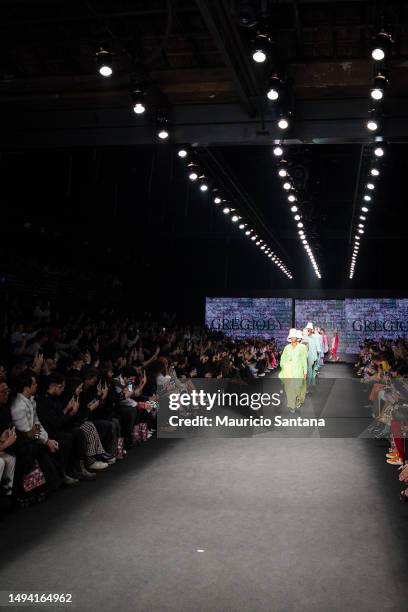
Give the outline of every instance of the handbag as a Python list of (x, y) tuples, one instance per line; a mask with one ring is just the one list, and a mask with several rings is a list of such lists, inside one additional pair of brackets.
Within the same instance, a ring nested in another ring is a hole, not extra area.
[(46, 482), (44, 475), (37, 461), (35, 463), (34, 469), (23, 477), (23, 488), (25, 492), (29, 492), (36, 488), (37, 488), (45, 484)]
[(116, 459), (120, 460), (124, 459), (124, 438), (122, 437), (118, 437), (117, 439), (116, 458)]
[(132, 442), (134, 443), (138, 443), (145, 442), (148, 438), (148, 429), (147, 424), (143, 422), (139, 422), (133, 427), (132, 434)]

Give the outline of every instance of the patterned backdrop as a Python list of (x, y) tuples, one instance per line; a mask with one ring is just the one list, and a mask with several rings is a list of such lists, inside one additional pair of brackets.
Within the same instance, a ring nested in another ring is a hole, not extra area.
[[(339, 336), (339, 352), (348, 353), (358, 353), (361, 342), (366, 338), (408, 336), (408, 299), (347, 299), (345, 300), (295, 300), (295, 327), (303, 329), (309, 320), (325, 329), (328, 335), (330, 347), (333, 336), (333, 330), (337, 329)], [(292, 326), (292, 299), (282, 298), (206, 298), (206, 323), (209, 328), (222, 331), (228, 336), (244, 337), (276, 338), (281, 346), (286, 343), (288, 329)]]
[(292, 323), (292, 299), (280, 298), (206, 298), (206, 324), (210, 329), (223, 331), (227, 336), (244, 337), (275, 338), (281, 346), (286, 343), (287, 335)]
[(325, 329), (328, 336), (330, 348), (333, 336), (333, 332), (336, 328), (339, 336), (339, 352), (349, 352), (345, 349), (344, 336), (346, 327), (345, 314), (345, 304), (344, 300), (295, 300), (295, 314), (296, 328), (303, 329), (309, 321)]
[(408, 332), (408, 299), (345, 299), (346, 336), (347, 352), (353, 353), (357, 353), (359, 349), (359, 344), (366, 338), (378, 338), (382, 337), (391, 338), (399, 336), (406, 336)]

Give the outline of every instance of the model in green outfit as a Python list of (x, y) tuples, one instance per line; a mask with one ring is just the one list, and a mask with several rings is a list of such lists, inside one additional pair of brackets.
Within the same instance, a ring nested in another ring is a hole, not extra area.
[(291, 329), (288, 336), (289, 343), (284, 349), (281, 356), (280, 363), (281, 370), (278, 377), (283, 381), (289, 410), (293, 412), (296, 408), (300, 406), (302, 395), (302, 390), (307, 374), (307, 353), (302, 346), (297, 343), (297, 329)]

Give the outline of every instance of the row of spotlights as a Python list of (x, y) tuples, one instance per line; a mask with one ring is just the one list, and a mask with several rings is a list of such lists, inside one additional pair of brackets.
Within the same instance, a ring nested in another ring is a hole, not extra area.
[[(213, 199), (214, 204), (219, 205), (224, 202), (224, 205), (222, 209), (223, 214), (230, 217), (232, 223), (237, 224), (240, 230), (245, 231), (245, 235), (249, 237), (261, 251), (267, 255), (271, 260), (289, 279), (293, 278), (289, 270), (280, 259), (255, 232), (255, 230), (251, 229), (248, 225), (242, 218), (237, 210), (234, 209), (224, 200), (217, 194)], [(200, 181), (200, 190), (204, 192), (208, 191), (209, 186), (204, 177), (199, 175), (199, 171), (195, 164), (190, 163), (188, 176), (191, 181)], [(178, 156), (182, 159), (188, 158), (188, 151), (185, 149), (178, 149)]]
[[(390, 54), (393, 41), (390, 34), (383, 31), (381, 31), (375, 38), (371, 53), (372, 59), (376, 62), (384, 62)], [(388, 80), (384, 73), (384, 70), (380, 69), (377, 74), (374, 80), (373, 86), (370, 92), (370, 96), (374, 102), (380, 102), (384, 97), (385, 90), (389, 84)], [(374, 132), (379, 129), (379, 122), (374, 108), (370, 113), (373, 116), (367, 121), (366, 126), (369, 131)]]
[[(354, 242), (349, 273), (349, 279), (352, 280), (354, 276), (355, 267), (360, 247), (361, 237), (365, 232), (365, 223), (367, 220), (367, 215), (370, 211), (369, 204), (372, 200), (372, 196), (367, 193), (364, 193), (363, 198), (364, 203), (360, 208), (358, 219), (356, 226), (356, 233), (354, 237)], [(377, 166), (374, 165), (370, 168), (369, 173), (370, 177), (376, 177), (380, 176), (380, 171)], [(374, 150), (374, 156), (377, 158), (382, 158), (385, 152), (383, 147), (377, 146)], [(365, 185), (366, 189), (372, 193), (375, 189), (375, 185), (370, 179)]]
[[(356, 264), (360, 245), (361, 236), (365, 231), (365, 223), (367, 219), (367, 214), (369, 210), (368, 206), (372, 199), (371, 193), (375, 190), (375, 184), (369, 179), (365, 186), (366, 192), (363, 196), (364, 205), (361, 208), (354, 238), (354, 243), (349, 274), (349, 279), (353, 279)], [(381, 62), (385, 60), (391, 49), (392, 40), (390, 35), (382, 31), (377, 36), (371, 54), (374, 61)], [(376, 102), (381, 101), (384, 96), (384, 92), (388, 84), (386, 77), (380, 70), (374, 80), (374, 85), (370, 92), (371, 98)], [(379, 123), (376, 110), (374, 109), (370, 111), (370, 117), (365, 125), (369, 131), (374, 132), (379, 129)], [(380, 145), (376, 145), (374, 149), (374, 158), (379, 160), (384, 156), (385, 152), (384, 147)], [(369, 173), (370, 177), (377, 177), (381, 174), (377, 166), (371, 166)]]
[[(320, 271), (317, 263), (315, 259), (311, 248), (307, 240), (303, 222), (302, 223), (302, 218), (297, 205), (292, 203), (297, 200), (288, 170), (282, 164), (278, 170), (278, 174), (283, 180), (284, 178), (283, 187), (284, 191), (289, 193), (288, 200), (292, 205), (290, 209), (293, 214), (293, 217), (298, 229), (298, 234), (304, 248), (312, 264), (315, 273), (318, 278), (321, 279)], [(274, 154), (279, 157), (284, 154), (281, 147), (275, 147)], [(275, 151), (279, 148), (278, 152)], [(284, 164), (286, 162), (280, 162)]]

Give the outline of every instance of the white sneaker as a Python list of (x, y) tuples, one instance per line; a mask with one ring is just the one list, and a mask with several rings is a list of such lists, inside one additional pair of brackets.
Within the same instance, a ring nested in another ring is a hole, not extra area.
[(107, 468), (108, 468), (108, 463), (107, 463), (100, 461), (94, 461), (94, 462), (88, 465), (87, 464), (87, 469), (94, 470), (103, 470)]

